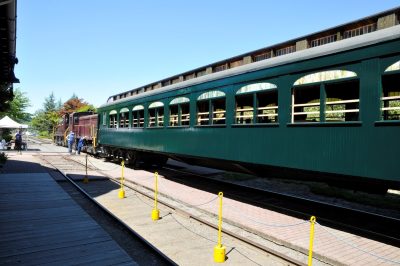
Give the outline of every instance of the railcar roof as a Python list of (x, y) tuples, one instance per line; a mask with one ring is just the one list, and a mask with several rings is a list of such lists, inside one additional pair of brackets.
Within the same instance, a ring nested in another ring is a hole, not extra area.
[(291, 63), (341, 52), (367, 46), (400, 38), (400, 24), (392, 27), (373, 32), (368, 34), (362, 35), (347, 39), (342, 40), (339, 42), (333, 42), (328, 44), (307, 49), (284, 55), (277, 57), (273, 57), (266, 60), (259, 61), (229, 69), (224, 71), (213, 73), (199, 77), (163, 87), (159, 89), (148, 91), (137, 95), (133, 95), (128, 97), (104, 104), (101, 108), (125, 102), (150, 96), (191, 86), (211, 81), (247, 73)]

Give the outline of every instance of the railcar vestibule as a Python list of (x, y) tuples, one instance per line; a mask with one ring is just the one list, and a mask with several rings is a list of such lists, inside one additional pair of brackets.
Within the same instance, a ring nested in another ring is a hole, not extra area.
[[(312, 124), (339, 122), (361, 122), (360, 115), (360, 95), (361, 85), (360, 78), (355, 71), (337, 69), (321, 71), (303, 75), (294, 82), (291, 88), (279, 87), (276, 82), (260, 81), (240, 86), (236, 85), (218, 90), (212, 90), (200, 93), (185, 94), (149, 102), (141, 102), (132, 106), (127, 104), (118, 110), (114, 109), (103, 113), (102, 120), (103, 127), (114, 128), (150, 128), (202, 126), (226, 126), (227, 124), (236, 125), (279, 124), (278, 114), (287, 114), (290, 118), (289, 124), (299, 124), (303, 123)], [(400, 61), (396, 61), (387, 67), (381, 76), (381, 91), (380, 107), (381, 120), (400, 120), (400, 68)], [(291, 95), (290, 106), (289, 110), (280, 111), (278, 98), (283, 90), (289, 90)], [(228, 97), (233, 97), (234, 104), (228, 104)], [(192, 104), (195, 111), (191, 115), (191, 108)]]

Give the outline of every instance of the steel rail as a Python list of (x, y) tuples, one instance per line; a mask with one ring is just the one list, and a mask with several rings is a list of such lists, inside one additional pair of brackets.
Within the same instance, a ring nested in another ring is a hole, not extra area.
[[(278, 252), (269, 248), (265, 246), (260, 245), (254, 241), (250, 239), (240, 236), (241, 235), (232, 231), (222, 228), (223, 233), (243, 242), (252, 246), (256, 248), (279, 258), (296, 266), (303, 266), (307, 265), (306, 263), (299, 261), (288, 256), (283, 253)], [(197, 221), (218, 231), (218, 226), (198, 216), (192, 214), (184, 210), (180, 209), (173, 205), (172, 205), (161, 199), (158, 199), (158, 203), (167, 207), (171, 209), (176, 213), (192, 219)], [(150, 199), (154, 199), (153, 196), (137, 189), (135, 186), (140, 187), (144, 189), (149, 191), (149, 193), (154, 191), (134, 181), (128, 180), (130, 179), (125, 179), (124, 186), (131, 189), (137, 193)], [(103, 175), (116, 184), (120, 184), (119, 179), (115, 178), (104, 172), (100, 170), (94, 170)], [(84, 163), (78, 162), (80, 161), (70, 160), (82, 165)], [(160, 195), (167, 196), (162, 193), (159, 192)], [(64, 159), (69, 159), (68, 157)]]
[[(88, 193), (83, 189), (71, 178), (56, 166), (49, 161), (45, 159), (41, 155), (41, 159), (45, 160), (48, 163), (69, 181), (78, 191), (92, 202), (99, 208), (120, 225), (127, 230), (138, 239), (143, 243), (163, 260), (167, 263), (171, 264), (172, 265), (177, 265), (176, 263), (169, 258), (153, 245), (131, 228), (124, 222), (116, 216), (106, 208), (104, 207), (95, 199)], [(73, 162), (80, 163), (76, 161), (75, 161)]]
[[(310, 216), (317, 216), (320, 224), (328, 226), (382, 242), (399, 247), (400, 247), (400, 237), (398, 233), (398, 229), (400, 225), (400, 219), (365, 211), (337, 205), (316, 200), (288, 194), (246, 186), (236, 184), (229, 182), (214, 179), (210, 177), (167, 167), (162, 169), (185, 174), (184, 179), (178, 176), (172, 177), (168, 177), (168, 179), (178, 181), (183, 184), (188, 183), (192, 185), (197, 185), (202, 189), (206, 189), (213, 192), (217, 192), (222, 187), (225, 195), (238, 200), (291, 215), (303, 219), (309, 219)], [(203, 179), (191, 179), (187, 176), (200, 177)], [(200, 180), (204, 180), (203, 184)]]

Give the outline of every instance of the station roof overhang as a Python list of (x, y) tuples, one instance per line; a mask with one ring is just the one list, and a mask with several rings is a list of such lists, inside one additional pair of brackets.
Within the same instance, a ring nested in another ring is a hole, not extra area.
[(3, 83), (18, 83), (19, 81), (14, 74), (14, 65), (19, 61), (16, 57), (16, 0), (0, 1), (0, 81)]

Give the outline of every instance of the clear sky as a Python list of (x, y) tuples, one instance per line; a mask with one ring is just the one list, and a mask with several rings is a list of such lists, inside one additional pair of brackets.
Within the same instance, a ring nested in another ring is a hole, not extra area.
[(66, 102), (74, 93), (80, 98), (98, 107), (111, 95), (134, 88), (183, 72), (227, 58), (362, 18), (400, 5), (400, 0), (337, 0), (333, 1), (307, 0), (298, 1), (292, 0), (204, 0), (200, 1), (176, 0), (51, 0), (18, 0), (17, 16), (17, 55), (19, 62), (14, 71), (22, 83), (13, 85), (27, 94), (33, 106), (27, 110), (32, 113), (42, 107), (44, 98), (53, 92), (56, 98)]

